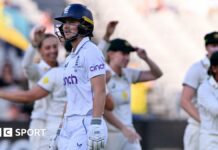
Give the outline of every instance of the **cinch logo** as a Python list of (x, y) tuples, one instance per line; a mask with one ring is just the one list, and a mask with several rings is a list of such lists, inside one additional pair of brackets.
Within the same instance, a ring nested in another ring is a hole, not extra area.
[(64, 85), (69, 84), (69, 85), (72, 84), (77, 84), (78, 82), (77, 78), (78, 77), (71, 75), (67, 77), (64, 77)]
[(94, 71), (104, 69), (104, 64), (100, 64), (100, 65), (91, 66), (90, 69), (90, 71)]

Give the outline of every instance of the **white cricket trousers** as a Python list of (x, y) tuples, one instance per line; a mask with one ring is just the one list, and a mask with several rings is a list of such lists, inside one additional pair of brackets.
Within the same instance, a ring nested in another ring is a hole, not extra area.
[(59, 117), (53, 116), (49, 116), (48, 115), (46, 124), (45, 128), (46, 128), (45, 136), (42, 136), (41, 140), (42, 138), (39, 148), (39, 150), (48, 150), (49, 146), (50, 143), (52, 138), (54, 138), (56, 134), (60, 124), (62, 120), (61, 116)]
[[(31, 148), (31, 150), (43, 150), (41, 149), (40, 148), (41, 143), (43, 143), (43, 136), (29, 136), (29, 140)], [(30, 123), (30, 127), (28, 128), (33, 129), (45, 129), (46, 127), (46, 121), (41, 119), (32, 119)]]
[[(87, 150), (88, 145), (88, 132), (90, 125), (92, 117), (92, 116), (88, 115), (90, 116), (76, 116), (66, 117), (65, 116), (63, 125), (58, 141), (58, 150)], [(105, 133), (107, 136), (107, 127), (105, 122), (102, 118), (103, 121), (102, 124), (104, 128)]]
[(198, 150), (199, 148), (199, 144), (200, 130), (200, 126), (192, 123), (189, 123), (186, 127), (184, 135), (184, 150)]

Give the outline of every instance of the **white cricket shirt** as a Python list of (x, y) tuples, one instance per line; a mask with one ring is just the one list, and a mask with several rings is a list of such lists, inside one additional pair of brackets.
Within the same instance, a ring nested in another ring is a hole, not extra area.
[[(139, 78), (140, 72), (139, 70), (127, 68), (123, 68), (125, 69), (122, 69), (122, 76), (118, 76), (115, 72), (112, 71), (112, 75), (111, 78), (107, 84), (107, 85), (109, 92), (109, 93), (112, 97), (115, 104), (115, 106), (112, 112), (115, 116), (119, 118), (123, 124), (129, 126), (133, 126), (132, 123), (132, 114), (130, 106), (131, 94), (130, 89), (131, 91), (131, 84), (137, 82)], [(115, 130), (119, 130), (115, 128), (115, 127), (108, 123), (108, 127), (110, 131)]]
[(218, 84), (213, 77), (210, 77), (210, 78), (204, 81), (199, 88), (198, 93), (198, 98), (199, 110), (201, 121), (201, 132), (217, 135), (218, 135)]
[[(206, 57), (197, 62), (192, 65), (189, 69), (185, 76), (183, 83), (183, 85), (187, 85), (193, 88), (197, 91), (199, 87), (208, 76), (207, 73), (208, 70), (210, 65), (210, 61), (209, 61), (208, 57)], [(188, 122), (191, 123), (198, 124), (198, 122), (193, 119), (194, 118), (189, 117)], [(192, 101), (193, 103), (196, 107), (197, 109), (197, 100), (196, 96), (195, 96)]]
[(40, 80), (38, 83), (38, 85), (50, 93), (50, 98), (47, 102), (47, 109), (46, 111), (48, 115), (53, 116), (62, 117), (64, 109), (65, 103), (67, 101), (66, 92), (63, 81), (63, 76), (64, 68), (62, 67), (55, 67), (57, 68), (53, 68), (46, 73)]
[(83, 115), (92, 114), (93, 104), (93, 93), (92, 91), (90, 79), (96, 76), (105, 74), (105, 64), (104, 57), (102, 53), (97, 47), (95, 44), (90, 41), (88, 37), (86, 37), (82, 39), (82, 40), (76, 48), (74, 52), (71, 52), (71, 53), (66, 59), (64, 67), (65, 67), (64, 76), (63, 81), (64, 79), (64, 84), (66, 88), (67, 94), (67, 103), (68, 101), (67, 110), (65, 116), (79, 115)]

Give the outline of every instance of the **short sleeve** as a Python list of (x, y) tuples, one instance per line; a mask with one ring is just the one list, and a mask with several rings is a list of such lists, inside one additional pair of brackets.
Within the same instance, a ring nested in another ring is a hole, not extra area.
[(100, 75), (105, 74), (105, 64), (104, 57), (101, 51), (95, 46), (91, 46), (91, 48), (87, 49), (85, 55), (84, 53), (85, 57), (85, 67), (87, 70), (88, 74), (88, 78), (90, 79), (96, 76)]
[(108, 42), (103, 39), (99, 41), (101, 42), (98, 43), (98, 47), (102, 52), (105, 58), (106, 58), (107, 54), (107, 51), (110, 45)]
[(185, 76), (184, 80), (183, 81), (183, 85), (187, 85), (195, 89), (197, 89), (199, 87), (200, 83), (200, 77), (199, 66), (198, 68), (197, 64), (193, 64), (189, 69)]
[(52, 91), (54, 90), (55, 84), (55, 76), (56, 74), (55, 69), (52, 69), (46, 73), (38, 82), (37, 84), (41, 87), (47, 91), (51, 92)]
[(110, 66), (106, 63), (105, 64), (105, 70), (111, 72), (112, 72), (112, 70)]
[(125, 68), (123, 71), (125, 75), (128, 79), (129, 82), (131, 83), (135, 83), (139, 80), (139, 76), (141, 72), (140, 70), (133, 69), (129, 68)]

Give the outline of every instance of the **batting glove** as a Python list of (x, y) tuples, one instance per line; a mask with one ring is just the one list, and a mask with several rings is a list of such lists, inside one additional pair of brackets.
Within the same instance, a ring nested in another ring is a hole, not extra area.
[(103, 127), (101, 118), (93, 118), (91, 122), (91, 125), (89, 130), (88, 139), (88, 150), (100, 150), (104, 148), (106, 137), (104, 130), (104, 127)]

